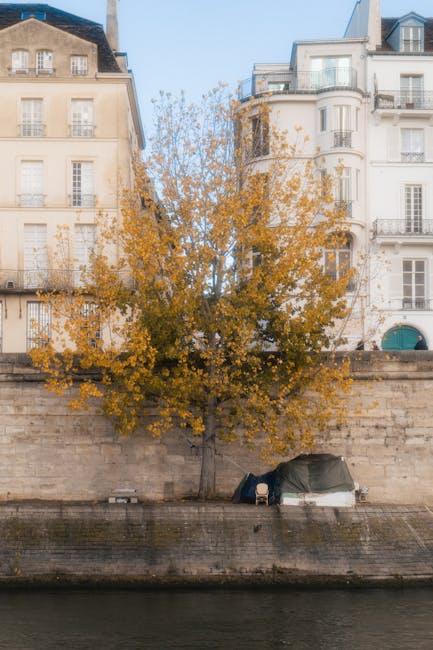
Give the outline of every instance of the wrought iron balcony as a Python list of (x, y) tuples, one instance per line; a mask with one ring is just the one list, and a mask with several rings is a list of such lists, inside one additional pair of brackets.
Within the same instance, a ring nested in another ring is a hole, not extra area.
[(45, 136), (45, 128), (46, 128), (44, 123), (35, 121), (36, 122), (29, 122), (23, 123), (19, 125), (19, 135), (23, 137), (41, 137)]
[(79, 192), (74, 192), (70, 197), (70, 201), (71, 207), (94, 208), (96, 204), (96, 197), (92, 194), (83, 194)]
[(388, 302), (388, 308), (392, 310), (401, 311), (433, 311), (433, 300), (420, 297), (422, 298), (405, 298), (393, 299)]
[(241, 101), (264, 94), (318, 93), (335, 89), (348, 90), (357, 90), (357, 71), (349, 67), (317, 71), (291, 71), (285, 70), (280, 72), (258, 73), (240, 83), (238, 89), (238, 96)]
[(433, 92), (429, 91), (414, 91), (412, 92), (396, 90), (381, 90), (375, 94), (375, 109), (382, 109), (409, 110), (433, 110)]
[(373, 230), (374, 236), (387, 237), (397, 236), (406, 237), (433, 237), (433, 220), (415, 219), (410, 220), (400, 219), (379, 219), (374, 222)]
[(352, 131), (342, 130), (336, 130), (333, 132), (334, 138), (334, 147), (343, 148), (352, 148)]
[(95, 128), (96, 127), (92, 124), (76, 123), (70, 124), (70, 137), (94, 137)]
[(348, 218), (352, 218), (352, 201), (350, 200), (339, 200), (335, 201), (335, 209), (341, 211), (345, 212), (345, 216)]
[(45, 195), (38, 193), (23, 193), (19, 195), (19, 207), (41, 208), (45, 206)]
[[(82, 269), (6, 269), (0, 269), (0, 293), (33, 293), (37, 291), (50, 291), (71, 290), (85, 286), (86, 276), (86, 271)], [(134, 285), (133, 280), (127, 271), (117, 273), (119, 280), (128, 288), (133, 289)]]
[(15, 67), (11, 67), (7, 69), (11, 76), (27, 76), (31, 77), (44, 76), (50, 76), (55, 75), (56, 70), (52, 67), (40, 68), (20, 67), (22, 68)]
[(425, 161), (425, 157), (424, 152), (401, 152), (401, 161), (404, 162), (409, 162), (414, 163), (423, 162)]

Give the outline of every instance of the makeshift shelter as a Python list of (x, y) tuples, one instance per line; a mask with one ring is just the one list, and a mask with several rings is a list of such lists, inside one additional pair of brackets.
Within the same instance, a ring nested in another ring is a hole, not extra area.
[(355, 504), (355, 486), (344, 458), (330, 454), (303, 454), (291, 460), (281, 463), (273, 470), (260, 476), (248, 474), (242, 479), (233, 496), (233, 503), (255, 503), (255, 488), (258, 483), (266, 483), (269, 488), (269, 503), (279, 503), (283, 505), (312, 505), (335, 506), (350, 506)]

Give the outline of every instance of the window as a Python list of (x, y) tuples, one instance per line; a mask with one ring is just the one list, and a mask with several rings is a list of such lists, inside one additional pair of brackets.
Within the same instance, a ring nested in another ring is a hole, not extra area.
[(406, 108), (423, 108), (423, 98), (424, 80), (422, 75), (400, 75), (400, 83), (401, 105)]
[(51, 335), (50, 329), (51, 329), (49, 306), (42, 302), (38, 301), (29, 301), (27, 304), (27, 349), (28, 351), (34, 348), (40, 347), (48, 343)]
[(260, 116), (252, 117), (252, 153), (253, 157), (265, 156), (269, 154), (269, 125), (267, 119)]
[(37, 74), (53, 74), (53, 53), (48, 50), (41, 50), (36, 53), (36, 68)]
[(21, 19), (24, 20), (31, 18), (35, 18), (39, 20), (44, 21), (46, 20), (46, 14), (45, 12), (37, 11), (23, 11), (21, 15)]
[(43, 161), (21, 161), (21, 184), (20, 207), (31, 207), (36, 208), (44, 206), (43, 181)]
[(12, 54), (12, 74), (27, 74), (29, 71), (29, 54), (27, 50), (15, 50)]
[(327, 130), (327, 108), (323, 108), (319, 110), (320, 131), (323, 132)]
[(85, 55), (72, 55), (70, 60), (71, 66), (71, 75), (83, 76), (88, 74), (88, 57)]
[(424, 28), (419, 26), (401, 26), (401, 42), (400, 51), (405, 52), (422, 52), (424, 49)]
[[(332, 278), (335, 281), (343, 277), (350, 269), (352, 265), (352, 239), (350, 235), (347, 235), (339, 248), (325, 250), (324, 255), (324, 266), (325, 274)], [(352, 283), (350, 281), (347, 289), (349, 290), (353, 289)]]
[(94, 133), (94, 113), (93, 100), (76, 100), (72, 100), (72, 105), (71, 109), (72, 115), (71, 136), (76, 137), (93, 137)]
[(347, 57), (315, 57), (311, 59), (312, 80), (311, 78), (312, 88), (337, 87), (351, 87), (355, 85), (355, 81), (354, 72), (351, 67), (351, 56)]
[(424, 129), (401, 129), (401, 162), (424, 162)]
[(348, 167), (338, 168), (335, 183), (335, 200), (336, 208), (346, 211), (346, 217), (350, 217), (352, 213), (352, 190), (351, 186), (352, 170)]
[(24, 288), (45, 288), (48, 277), (48, 261), (47, 238), (47, 228), (46, 224), (24, 224)]
[(84, 327), (87, 331), (88, 339), (89, 343), (92, 347), (96, 347), (97, 341), (101, 340), (102, 336), (101, 326), (98, 311), (98, 307), (96, 303), (92, 302), (85, 302), (83, 306), (82, 316), (85, 321)]
[(94, 190), (94, 173), (93, 162), (72, 162), (72, 207), (82, 207), (89, 208), (94, 207), (95, 203)]
[(45, 131), (45, 127), (43, 123), (43, 99), (21, 99), (21, 114), (20, 135), (26, 137), (39, 137), (44, 135)]
[(426, 286), (425, 282), (426, 276), (426, 264), (425, 260), (419, 259), (405, 259), (403, 263), (403, 309), (412, 309), (421, 310), (426, 308)]
[(326, 116), (327, 118), (326, 112), (326, 108), (320, 108), (319, 111), (319, 120), (320, 130), (322, 131), (326, 131)]
[(351, 147), (351, 107), (347, 105), (337, 105), (334, 109), (334, 122), (335, 126), (334, 135), (334, 147)]
[(422, 185), (406, 185), (404, 189), (405, 195), (405, 231), (408, 233), (422, 233), (423, 207), (423, 190)]
[(91, 267), (92, 256), (95, 248), (96, 236), (96, 228), (94, 224), (75, 224), (74, 241), (74, 267), (76, 268), (75, 277), (75, 286), (82, 286), (84, 282), (86, 270)]

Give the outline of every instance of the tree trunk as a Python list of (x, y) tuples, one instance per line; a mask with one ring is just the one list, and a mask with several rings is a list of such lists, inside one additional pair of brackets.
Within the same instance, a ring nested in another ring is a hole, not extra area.
[(205, 500), (215, 497), (216, 485), (216, 399), (209, 396), (206, 420), (206, 428), (202, 437), (202, 449), (201, 470), (199, 490), (199, 500)]

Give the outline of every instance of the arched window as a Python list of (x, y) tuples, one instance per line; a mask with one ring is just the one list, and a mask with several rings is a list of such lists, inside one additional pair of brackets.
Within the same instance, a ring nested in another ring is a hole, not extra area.
[(384, 335), (382, 341), (382, 350), (413, 350), (420, 336), (424, 339), (422, 333), (414, 327), (405, 325), (397, 325), (388, 330)]

